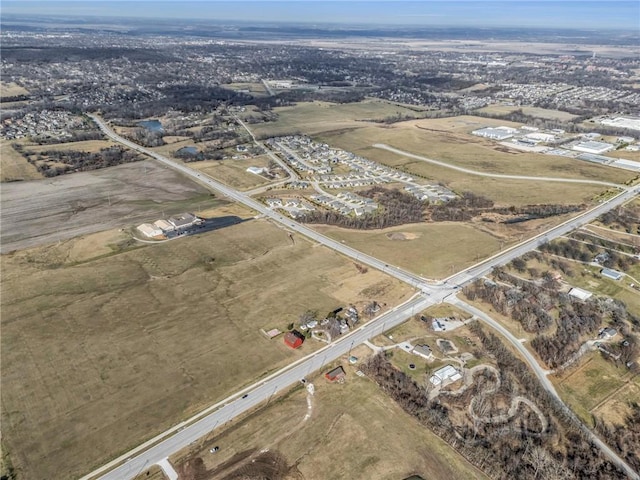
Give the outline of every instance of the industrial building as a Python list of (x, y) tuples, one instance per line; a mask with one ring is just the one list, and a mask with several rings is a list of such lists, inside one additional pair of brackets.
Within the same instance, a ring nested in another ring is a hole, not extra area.
[(151, 238), (163, 235), (163, 231), (161, 229), (154, 225), (145, 223), (138, 226), (137, 229), (146, 236), (150, 238)]
[(176, 230), (185, 229), (202, 222), (202, 220), (190, 213), (183, 213), (178, 215), (170, 217), (168, 220), (169, 223), (174, 226)]
[(154, 222), (153, 225), (159, 228), (164, 232), (168, 232), (176, 230), (175, 229), (175, 228), (172, 224), (165, 220), (161, 219)]
[(504, 126), (498, 127), (488, 127), (476, 130), (471, 133), (474, 135), (479, 136), (496, 140), (504, 140), (512, 137), (512, 136), (519, 131), (516, 129)]
[(640, 130), (640, 118), (636, 117), (618, 117), (611, 119), (604, 119), (600, 121), (601, 124), (611, 126), (629, 129), (634, 130)]
[(601, 154), (611, 150), (615, 147), (608, 143), (603, 142), (591, 141), (587, 141), (585, 142), (581, 142), (577, 144), (572, 147), (573, 150), (587, 153), (596, 154)]
[(448, 365), (438, 370), (430, 377), (430, 381), (434, 386), (438, 386), (446, 382), (454, 382), (461, 379), (462, 375), (457, 369), (450, 365)]

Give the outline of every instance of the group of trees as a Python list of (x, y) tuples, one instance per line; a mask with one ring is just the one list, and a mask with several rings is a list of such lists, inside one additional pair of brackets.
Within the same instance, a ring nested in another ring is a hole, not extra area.
[[(557, 240), (543, 244), (538, 247), (541, 251), (555, 255), (575, 260), (586, 263), (591, 262), (598, 253), (607, 253), (606, 259), (602, 261), (603, 266), (610, 268), (617, 268), (624, 271), (631, 266), (636, 264), (638, 260), (629, 255), (622, 254), (611, 248), (626, 248), (618, 243), (584, 234), (579, 232), (573, 234), (582, 240), (567, 239)], [(635, 251), (634, 247), (629, 248)]]
[(494, 334), (485, 333), (478, 324), (471, 324), (474, 334), (480, 338), (483, 350), (495, 358), (504, 381), (506, 390), (523, 394), (534, 401), (549, 418), (549, 429), (541, 434), (528, 434), (516, 425), (524, 420), (525, 414), (512, 425), (499, 425), (485, 424), (480, 428), (474, 428), (466, 415), (453, 414), (453, 408), (466, 411), (465, 405), (446, 405), (448, 397), (440, 396), (429, 402), (425, 390), (410, 377), (394, 367), (382, 352), (372, 358), (360, 368), (368, 375), (407, 412), (450, 444), (471, 462), (492, 478), (501, 479), (525, 478), (538, 479), (579, 479), (600, 480), (623, 479), (625, 475), (612, 464), (604, 460), (571, 415), (543, 388), (524, 363), (514, 356)]
[(368, 190), (359, 192), (361, 196), (374, 199), (379, 205), (379, 211), (358, 216), (346, 216), (334, 211), (323, 211), (317, 210), (307, 213), (302, 219), (305, 223), (327, 224), (356, 229), (377, 229), (410, 223), (424, 222), (424, 214), (425, 204), (413, 196), (399, 190), (376, 186)]
[(631, 205), (629, 206), (622, 206), (616, 209), (607, 212), (599, 217), (598, 220), (607, 226), (614, 225), (620, 226), (623, 229), (628, 233), (636, 234), (640, 234), (640, 213), (639, 209), (633, 210)]
[(43, 152), (33, 161), (31, 157), (27, 157), (45, 177), (51, 177), (63, 174), (72, 171), (83, 171), (94, 170), (111, 166), (138, 161), (142, 159), (137, 153), (119, 146), (106, 147), (94, 153), (72, 150), (48, 150)]
[(598, 418), (593, 418), (596, 422), (596, 429), (602, 437), (608, 439), (608, 444), (614, 448), (631, 467), (640, 472), (640, 405), (636, 402), (630, 402), (631, 413), (627, 414), (622, 424), (611, 425)]

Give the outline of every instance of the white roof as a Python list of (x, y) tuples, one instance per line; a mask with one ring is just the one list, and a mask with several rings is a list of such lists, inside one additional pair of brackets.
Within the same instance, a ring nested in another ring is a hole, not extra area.
[(573, 287), (568, 293), (569, 293), (569, 295), (573, 296), (581, 300), (585, 300), (591, 297), (592, 293), (588, 291), (581, 289), (577, 287)]
[(461, 373), (451, 365), (448, 365), (438, 370), (431, 376), (430, 381), (433, 385), (439, 385), (443, 382), (447, 380), (454, 382), (462, 378)]

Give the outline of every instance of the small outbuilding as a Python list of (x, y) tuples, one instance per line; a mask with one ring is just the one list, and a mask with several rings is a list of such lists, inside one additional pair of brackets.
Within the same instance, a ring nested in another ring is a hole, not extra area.
[(569, 295), (579, 299), (580, 300), (584, 301), (588, 299), (592, 296), (592, 293), (588, 291), (575, 287), (573, 287), (568, 293)]
[(325, 378), (332, 382), (343, 379), (346, 375), (346, 374), (342, 366), (338, 366), (325, 374)]
[(604, 277), (617, 281), (623, 278), (624, 274), (618, 271), (610, 269), (604, 268), (600, 272), (603, 277)]
[(286, 333), (284, 337), (284, 343), (290, 347), (294, 349), (298, 348), (303, 345), (304, 339), (304, 335), (296, 330), (291, 331)]

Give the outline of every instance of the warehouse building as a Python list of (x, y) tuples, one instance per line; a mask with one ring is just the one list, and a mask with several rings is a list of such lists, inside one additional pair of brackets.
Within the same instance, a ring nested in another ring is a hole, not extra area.
[(577, 144), (572, 147), (573, 150), (587, 153), (596, 154), (601, 154), (611, 150), (615, 147), (608, 143), (603, 142), (591, 141), (587, 141), (585, 142), (581, 142)]
[(473, 135), (480, 136), (485, 138), (489, 138), (495, 140), (504, 140), (512, 137), (512, 136), (519, 131), (516, 129), (504, 126), (498, 127), (488, 127), (476, 130), (472, 132)]
[(617, 281), (623, 278), (624, 274), (618, 271), (606, 268), (601, 269), (601, 275), (604, 277)]
[(147, 237), (151, 238), (163, 235), (163, 231), (159, 228), (152, 224), (148, 224), (146, 223), (138, 226), (137, 229)]

